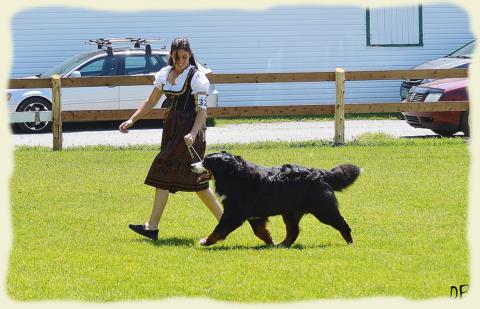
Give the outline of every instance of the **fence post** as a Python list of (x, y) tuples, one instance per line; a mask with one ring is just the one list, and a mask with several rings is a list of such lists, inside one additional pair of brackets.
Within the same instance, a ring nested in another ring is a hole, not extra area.
[(336, 74), (335, 72), (336, 82), (336, 99), (334, 119), (335, 121), (335, 128), (334, 145), (342, 145), (345, 143), (344, 138), (344, 104), (345, 82), (345, 70), (341, 68), (336, 68)]
[(52, 93), (52, 101), (53, 105), (52, 109), (53, 113), (53, 123), (52, 127), (53, 135), (53, 150), (62, 150), (62, 130), (61, 107), (61, 84), (59, 75), (52, 75), (51, 83)]

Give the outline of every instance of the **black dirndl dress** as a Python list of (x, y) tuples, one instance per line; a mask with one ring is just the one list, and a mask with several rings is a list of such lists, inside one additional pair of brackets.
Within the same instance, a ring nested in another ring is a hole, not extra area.
[[(207, 189), (209, 186), (208, 182), (202, 183), (197, 182), (199, 175), (191, 172), (191, 163), (199, 162), (197, 157), (192, 158), (184, 141), (184, 136), (189, 133), (193, 125), (197, 115), (194, 95), (192, 94), (191, 81), (197, 69), (195, 67), (191, 67), (182, 89), (178, 92), (164, 91), (166, 98), (162, 106), (169, 107), (164, 122), (160, 152), (155, 158), (152, 163), (145, 180), (145, 184), (158, 188), (168, 190), (171, 194), (180, 191), (195, 192)], [(205, 135), (206, 125), (199, 131), (195, 139), (193, 146), (195, 150), (202, 159), (205, 155), (206, 145)]]

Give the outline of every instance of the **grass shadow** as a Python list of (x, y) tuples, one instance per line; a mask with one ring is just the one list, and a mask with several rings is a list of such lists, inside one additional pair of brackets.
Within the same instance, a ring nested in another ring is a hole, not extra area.
[(316, 249), (323, 249), (333, 247), (345, 247), (349, 245), (345, 244), (334, 244), (330, 243), (326, 244), (310, 245), (306, 245), (299, 243), (295, 243), (289, 248), (279, 246), (262, 244), (262, 245), (251, 246), (241, 245), (228, 246), (226, 245), (215, 245), (211, 247), (206, 247), (202, 250), (213, 251), (219, 251), (240, 250), (293, 250)]
[(203, 247), (199, 245), (197, 239), (190, 238), (172, 237), (167, 238), (161, 238), (157, 240), (152, 240), (145, 238), (140, 239), (136, 239), (135, 242), (146, 243), (154, 246), (161, 247), (197, 247), (202, 250), (211, 251), (219, 251), (242, 250), (293, 250), (316, 249), (323, 249), (337, 247), (343, 247), (348, 246), (345, 244), (336, 243), (316, 244), (315, 245), (309, 244), (307, 245), (299, 243), (295, 243), (289, 248), (274, 245), (260, 244), (252, 246), (246, 245), (227, 245), (219, 244), (207, 247)]
[(443, 139), (447, 138), (454, 139), (463, 139), (467, 138), (465, 136), (460, 134), (461, 135), (454, 135), (450, 137), (443, 137), (439, 135), (427, 135), (419, 136), (421, 135), (415, 136), (403, 136), (399, 138), (402, 139)]
[(191, 238), (170, 237), (168, 238), (161, 238), (157, 240), (151, 240), (146, 238), (135, 240), (139, 242), (151, 244), (151, 245), (161, 247), (165, 246), (170, 247), (191, 247), (195, 246), (196, 242), (196, 240)]

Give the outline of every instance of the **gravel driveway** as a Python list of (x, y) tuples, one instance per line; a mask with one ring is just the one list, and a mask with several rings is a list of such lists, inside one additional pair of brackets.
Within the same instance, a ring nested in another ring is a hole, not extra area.
[[(207, 144), (228, 143), (246, 143), (262, 141), (300, 141), (324, 139), (333, 139), (334, 131), (334, 121), (308, 121), (304, 122), (287, 122), (231, 125), (211, 127), (207, 128)], [(159, 146), (163, 129), (137, 129), (133, 128), (129, 133), (123, 134), (116, 130), (63, 132), (63, 147), (95, 145), (113, 145), (118, 146), (146, 144)], [(399, 137), (406, 136), (420, 136), (435, 135), (429, 130), (412, 128), (402, 120), (346, 120), (345, 125), (345, 139), (350, 140), (366, 132), (383, 132), (390, 135)], [(27, 145), (32, 146), (36, 145), (52, 147), (52, 133), (48, 134), (13, 134), (12, 139), (14, 145)]]

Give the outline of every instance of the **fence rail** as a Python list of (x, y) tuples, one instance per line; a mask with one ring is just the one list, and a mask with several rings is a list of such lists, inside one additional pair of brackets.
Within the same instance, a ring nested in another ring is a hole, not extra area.
[[(310, 105), (254, 106), (218, 107), (208, 109), (209, 117), (273, 116), (307, 115), (312, 114), (333, 114), (335, 119), (335, 128), (334, 143), (340, 145), (344, 143), (344, 113), (377, 113), (400, 112), (466, 111), (469, 107), (469, 101), (430, 102), (412, 103), (386, 102), (382, 103), (344, 103), (345, 81), (375, 80), (417, 79), (428, 78), (468, 78), (468, 69), (393, 70), (377, 71), (356, 71), (348, 72), (338, 68), (335, 72), (272, 73), (218, 74), (209, 74), (208, 79), (215, 84), (252, 83), (305, 82), (323, 82), (327, 81), (336, 83), (336, 102)], [(63, 78), (55, 75), (50, 78), (26, 79), (10, 79), (9, 84), (9, 89), (40, 88), (52, 88), (53, 112), (24, 112), (26, 118), (19, 118), (18, 113), (11, 113), (11, 122), (24, 122), (19, 119), (45, 120), (52, 113), (53, 123), (53, 150), (60, 150), (62, 146), (62, 121), (94, 121), (121, 120), (128, 119), (135, 110), (107, 110), (85, 111), (61, 111), (61, 88), (66, 87), (130, 86), (137, 85), (152, 85), (155, 75), (137, 76), (93, 77), (75, 78)], [(165, 117), (166, 109), (155, 109), (143, 118), (148, 119), (161, 119)]]
[(52, 121), (53, 119), (53, 112), (49, 111), (38, 111), (34, 112), (16, 112), (10, 113), (10, 123), (34, 122), (39, 122), (37, 123), (48, 121)]
[[(302, 73), (253, 73), (231, 74), (209, 74), (208, 79), (215, 84), (254, 83), (302, 82), (310, 82), (335, 81), (335, 72), (304, 72)], [(380, 71), (359, 71), (345, 72), (345, 81), (372, 80), (390, 80), (432, 78), (464, 78), (468, 77), (468, 69), (429, 69), (427, 70), (402, 70)], [(61, 78), (62, 87), (81, 87), (114, 86), (151, 85), (155, 78), (154, 74), (144, 76), (117, 76), (101, 77)], [(10, 79), (9, 86), (10, 89), (27, 88), (51, 88), (51, 78), (34, 78), (32, 79)]]
[[(246, 117), (255, 116), (275, 116), (334, 115), (334, 103), (322, 105), (273, 106), (226, 107), (212, 107), (208, 109), (208, 113), (209, 117), (216, 118)], [(345, 113), (390, 113), (408, 111), (426, 112), (437, 111), (464, 111), (468, 110), (468, 101), (445, 101), (443, 102), (407, 103), (380, 103), (370, 104), (366, 103), (356, 104), (344, 104)], [(128, 110), (103, 110), (81, 111), (62, 111), (62, 120), (70, 122), (97, 121), (111, 121), (128, 119), (135, 111), (133, 108)], [(10, 113), (12, 123), (19, 122), (34, 122), (38, 119), (40, 122), (53, 120), (53, 112), (41, 111), (39, 112), (21, 112)], [(154, 109), (147, 115), (143, 119), (164, 119), (167, 109)], [(35, 118), (37, 113), (38, 113), (40, 118)]]

